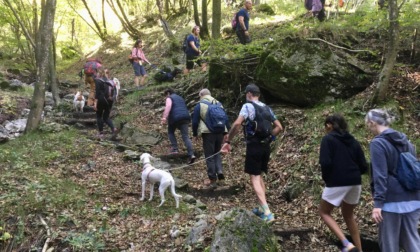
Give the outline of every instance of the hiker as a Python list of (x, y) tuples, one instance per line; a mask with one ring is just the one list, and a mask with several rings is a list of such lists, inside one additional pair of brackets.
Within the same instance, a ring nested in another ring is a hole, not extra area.
[[(134, 71), (135, 76), (134, 81), (135, 85), (137, 89), (141, 89), (146, 84), (144, 84), (148, 75), (144, 67), (145, 62), (146, 63), (151, 64), (145, 56), (144, 52), (143, 51), (143, 41), (139, 39), (135, 43), (132, 49), (132, 54), (131, 52), (132, 60), (132, 64)], [(140, 76), (140, 80), (139, 82), (139, 78)]]
[(206, 126), (211, 123), (207, 121), (209, 110), (209, 104), (214, 104), (223, 109), (221, 103), (211, 96), (211, 94), (209, 90), (205, 88), (199, 92), (200, 101), (196, 105), (194, 109), (192, 122), (193, 136), (195, 141), (198, 141), (198, 137), (201, 136), (205, 158), (206, 158), (207, 172), (209, 180), (207, 186), (211, 189), (217, 186), (216, 182), (219, 181), (220, 184), (223, 184), (225, 178), (223, 173), (222, 160), (219, 152), (221, 148), (224, 134), (226, 134), (230, 128), (229, 122), (227, 117), (223, 110), (222, 117), (222, 121), (219, 128), (213, 127), (213, 125)]
[(113, 95), (111, 90), (113, 90), (113, 84), (106, 78), (105, 73), (105, 69), (101, 67), (98, 71), (98, 75), (95, 79), (95, 84), (96, 88), (94, 104), (94, 109), (96, 112), (97, 121), (98, 129), (98, 139), (103, 141), (104, 137), (104, 133), (103, 131), (104, 127), (104, 123), (108, 125), (112, 131), (112, 135), (111, 140), (115, 140), (119, 130), (114, 126), (112, 120), (109, 118), (113, 103)]
[[(359, 142), (348, 132), (348, 126), (343, 116), (338, 114), (334, 114), (326, 117), (324, 124), (326, 133), (321, 142), (319, 161), (322, 171), (322, 177), (326, 185), (323, 190), (322, 197), (319, 208), (319, 214), (327, 226), (339, 239), (342, 243), (343, 247), (343, 251), (362, 251), (360, 235), (357, 223), (354, 216), (354, 210), (359, 201), (361, 192), (361, 184), (362, 180), (361, 175), (367, 171), (367, 164), (364, 153)], [(337, 223), (332, 216), (332, 212), (335, 207), (341, 207), (341, 212), (348, 229), (352, 238), (353, 243), (349, 242)]]
[(246, 140), (246, 145), (245, 172), (250, 175), (250, 181), (257, 197), (258, 206), (251, 211), (263, 220), (267, 222), (274, 221), (274, 214), (272, 214), (266, 201), (265, 186), (261, 173), (267, 173), (270, 154), (270, 144), (280, 132), (283, 128), (281, 124), (274, 114), (270, 107), (259, 101), (260, 93), (259, 87), (254, 84), (248, 84), (245, 90), (245, 93), (247, 102), (243, 105), (237, 118), (233, 124), (228, 134), (224, 136), (225, 143), (221, 149), (221, 153), (228, 153), (231, 149), (231, 142), (238, 133), (242, 127), (242, 123), (246, 123), (244, 129)]
[(187, 39), (186, 59), (186, 67), (184, 70), (184, 74), (188, 74), (194, 67), (194, 63), (196, 63), (201, 67), (202, 71), (206, 71), (207, 66), (206, 63), (198, 56), (202, 55), (202, 51), (200, 49), (200, 38), (199, 40), (200, 27), (198, 26), (194, 26), (192, 30), (192, 33), (187, 36), (186, 41)]
[(241, 44), (246, 44), (251, 42), (251, 39), (249, 33), (249, 19), (250, 21), (249, 11), (252, 10), (252, 1), (250, 0), (246, 0), (244, 3), (244, 7), (240, 9), (236, 15), (237, 22), (236, 29), (236, 33)]
[(93, 106), (95, 97), (95, 82), (94, 80), (97, 76), (98, 69), (102, 67), (102, 63), (100, 59), (98, 58), (92, 58), (87, 60), (85, 64), (83, 69), (83, 73), (85, 76), (85, 86), (89, 86), (90, 90), (89, 92), (87, 106)]
[(309, 11), (306, 14), (307, 17), (311, 16), (316, 17), (317, 17), (319, 21), (324, 21), (325, 17), (325, 9), (324, 11), (325, 0), (305, 0), (304, 4), (305, 8)]
[(420, 190), (414, 191), (409, 191), (405, 189), (397, 179), (396, 174), (399, 156), (399, 151), (407, 151), (416, 156), (415, 146), (411, 144), (406, 135), (391, 128), (390, 124), (396, 119), (386, 111), (381, 109), (373, 109), (368, 112), (365, 118), (365, 122), (368, 128), (375, 136), (370, 143), (371, 168), (372, 182), (372, 189), (374, 204), (372, 212), (372, 218), (378, 225), (379, 233), (378, 231), (379, 245), (382, 252), (394, 252), (403, 249), (406, 251), (420, 251), (420, 237), (417, 229), (420, 218)]
[(164, 91), (164, 94), (166, 98), (165, 107), (161, 121), (161, 124), (168, 124), (168, 137), (171, 143), (171, 149), (170, 154), (178, 154), (179, 152), (177, 140), (175, 136), (175, 130), (179, 129), (181, 133), (183, 141), (187, 149), (189, 159), (188, 162), (190, 164), (194, 163), (196, 158), (194, 154), (193, 147), (192, 143), (189, 137), (188, 127), (191, 119), (190, 114), (187, 107), (184, 99), (180, 96), (174, 93), (173, 89), (169, 88)]

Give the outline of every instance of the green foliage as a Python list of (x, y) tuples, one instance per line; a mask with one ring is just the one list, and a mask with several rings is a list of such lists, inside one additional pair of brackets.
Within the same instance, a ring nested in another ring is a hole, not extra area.
[(101, 251), (105, 249), (106, 247), (104, 242), (101, 237), (101, 234), (98, 232), (91, 232), (79, 233), (71, 232), (65, 239), (65, 241), (69, 243), (74, 251)]
[(66, 46), (68, 47), (63, 47), (61, 50), (61, 54), (63, 59), (65, 60), (72, 59), (76, 58), (80, 56), (78, 52), (75, 48), (71, 46)]
[(275, 13), (272, 7), (269, 5), (265, 3), (258, 5), (255, 7), (256, 11), (261, 12), (259, 13), (264, 13), (268, 15), (274, 15)]

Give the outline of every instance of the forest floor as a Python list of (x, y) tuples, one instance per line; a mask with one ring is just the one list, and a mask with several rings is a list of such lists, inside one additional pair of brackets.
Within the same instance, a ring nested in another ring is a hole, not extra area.
[[(72, 180), (88, 189), (92, 195), (101, 195), (103, 204), (109, 209), (108, 214), (111, 218), (108, 224), (114, 231), (103, 235), (107, 244), (120, 250), (131, 248), (136, 251), (202, 251), (211, 243), (214, 225), (208, 231), (206, 237), (201, 245), (191, 249), (182, 244), (194, 222), (197, 214), (182, 203), (179, 212), (174, 207), (174, 201), (169, 193), (166, 194), (168, 200), (163, 207), (154, 209), (159, 203), (158, 195), (152, 202), (139, 202), (140, 190), (139, 175), (141, 168), (133, 162), (124, 161), (122, 153), (109, 146), (98, 143), (95, 153), (88, 160), (97, 163), (96, 168), (86, 173), (82, 172), (87, 160), (83, 160), (73, 168), (75, 174), (84, 173), (80, 176), (72, 176)], [(291, 199), (285, 190), (294, 183), (289, 168), (295, 164), (296, 160), (306, 155), (302, 150), (306, 139), (312, 135), (296, 135), (294, 129), (300, 127), (301, 121), (305, 114), (305, 110), (294, 107), (281, 106), (281, 110), (287, 119), (287, 126), (284, 133), (279, 139), (276, 151), (272, 153), (269, 172), (265, 179), (267, 187), (267, 200), (277, 219), (272, 226), (273, 231), (279, 235), (279, 241), (285, 251), (338, 251), (335, 238), (323, 223), (317, 213), (321, 187), (316, 183), (302, 191), (299, 195)], [(215, 216), (222, 211), (239, 208), (251, 210), (255, 205), (255, 195), (250, 186), (249, 177), (243, 173), (245, 147), (238, 139), (234, 143), (232, 153), (223, 157), (224, 172), (227, 184), (213, 191), (203, 188), (206, 178), (206, 166), (203, 158), (201, 144), (194, 145), (198, 158), (193, 166), (172, 172), (177, 176), (187, 181), (189, 186), (179, 193), (192, 195), (205, 204), (209, 223), (216, 224)], [(392, 78), (390, 94), (397, 100), (401, 109), (407, 108), (420, 103), (419, 91), (420, 75), (419, 69), (406, 69), (406, 75)], [(166, 155), (170, 147), (166, 135), (166, 130), (159, 127), (160, 117), (155, 111), (139, 105), (133, 108), (139, 116), (130, 122), (143, 131), (158, 133), (165, 139), (151, 149), (151, 153), (156, 156)], [(378, 251), (372, 241), (376, 240), (377, 230), (371, 219), (372, 202), (367, 181), (364, 185), (360, 204), (355, 213), (366, 246), (364, 251)], [(143, 208), (144, 205), (152, 206), (153, 210), (145, 216), (141, 214), (122, 214), (124, 209)], [(419, 110), (415, 113), (406, 117), (407, 124), (415, 125), (418, 134)], [(372, 94), (374, 85), (352, 99), (367, 100)], [(180, 229), (182, 235), (173, 240), (169, 234), (174, 225)], [(314, 179), (302, 172), (300, 183), (312, 183)], [(335, 209), (334, 214), (340, 225), (344, 228), (342, 220), (339, 216), (339, 211)], [(95, 128), (82, 133), (93, 137), (96, 133)], [(85, 207), (93, 209), (98, 206), (88, 204)], [(360, 139), (365, 145), (369, 139)], [(180, 163), (174, 165), (186, 164), (186, 158)], [(88, 227), (90, 223), (80, 224), (81, 226)], [(119, 102), (124, 103), (124, 98)], [(364, 180), (368, 180), (366, 174)]]
[[(97, 133), (96, 128), (80, 129), (80, 140), (74, 143), (82, 152), (93, 146), (92, 153), (67, 167), (57, 168), (55, 161), (45, 170), (55, 176), (68, 178), (85, 190), (93, 198), (84, 205), (85, 211), (78, 213), (63, 211), (59, 214), (60, 220), (53, 213), (49, 218), (50, 228), (55, 232), (52, 244), (59, 251), (73, 251), (74, 246), (69, 243), (69, 234), (73, 232), (100, 233), (100, 238), (105, 244), (104, 251), (204, 251), (211, 244), (215, 225), (211, 225), (202, 243), (192, 248), (183, 244), (190, 229), (197, 220), (195, 210), (182, 201), (179, 209), (175, 209), (175, 203), (170, 193), (166, 192), (167, 201), (161, 208), (157, 208), (160, 196), (156, 196), (152, 202), (140, 202), (140, 176), (141, 168), (137, 163), (123, 159), (124, 153), (118, 151), (113, 142), (100, 142), (93, 140)], [(293, 170), (299, 160), (309, 160), (308, 167), (317, 166), (317, 160), (306, 158), (310, 156), (318, 156), (317, 152), (310, 153), (306, 152), (308, 141), (314, 134), (309, 130), (302, 130), (303, 121), (311, 120), (313, 110), (278, 104), (272, 104), (279, 116), (286, 118), (285, 130), (277, 140), (269, 165), (269, 173), (265, 178), (267, 189), (267, 201), (277, 220), (270, 226), (277, 235), (284, 251), (339, 251), (335, 237), (322, 222), (317, 212), (320, 196), (323, 186), (320, 177), (321, 171), (309, 172), (304, 166)], [(245, 147), (238, 137), (233, 143), (233, 152), (223, 157), (224, 172), (227, 184), (211, 191), (203, 187), (207, 178), (205, 162), (203, 158), (201, 144), (195, 142), (194, 146), (198, 158), (194, 165), (172, 172), (178, 177), (188, 182), (188, 187), (177, 192), (183, 195), (190, 194), (205, 204), (208, 223), (218, 224), (214, 217), (223, 211), (238, 208), (250, 210), (256, 206), (254, 193), (250, 185), (248, 176), (243, 171)], [(415, 137), (420, 137), (420, 99), (420, 68), (400, 67), (391, 80), (389, 93), (402, 111), (406, 110), (404, 123)], [(165, 156), (170, 148), (165, 129), (160, 128), (160, 114), (153, 107), (142, 102), (152, 96), (161, 97), (161, 101), (154, 101), (164, 107), (164, 99), (152, 88), (138, 97), (137, 103), (129, 109), (123, 105), (126, 101), (122, 95), (115, 107), (119, 115), (131, 115), (133, 120), (129, 122), (141, 131), (159, 134), (163, 139), (149, 151), (155, 156)], [(363, 191), (360, 204), (356, 209), (355, 215), (365, 242), (364, 252), (378, 251), (374, 244), (368, 241), (376, 240), (377, 228), (371, 219), (372, 201), (370, 193), (368, 176), (364, 175)], [(375, 85), (344, 102), (351, 109), (354, 100), (365, 102), (372, 96)], [(62, 72), (59, 76), (76, 76), (81, 63)], [(125, 61), (126, 55), (119, 55), (123, 58), (107, 65), (112, 69), (118, 69), (120, 62)], [(39, 232), (33, 231), (27, 233), (31, 241), (41, 240)], [(124, 65), (124, 81), (130, 84), (131, 70)], [(175, 225), (182, 233), (178, 238), (171, 238), (170, 231)], [(188, 160), (176, 158), (168, 160), (175, 165), (184, 165)], [(340, 225), (345, 230), (339, 211), (335, 209), (334, 214)], [(326, 107), (318, 116), (323, 117), (335, 109)], [(353, 131), (362, 131), (367, 130), (359, 123)], [(307, 184), (302, 190), (292, 190), (299, 184)], [(367, 146), (370, 139), (359, 139), (363, 146)], [(317, 134), (321, 137), (324, 133), (320, 123)], [(95, 163), (95, 168), (87, 169), (85, 165)], [(154, 61), (160, 62), (158, 55), (152, 55)], [(76, 90), (66, 90), (62, 92), (72, 93)], [(28, 225), (27, 230), (37, 229)], [(40, 231), (44, 228), (38, 225)]]

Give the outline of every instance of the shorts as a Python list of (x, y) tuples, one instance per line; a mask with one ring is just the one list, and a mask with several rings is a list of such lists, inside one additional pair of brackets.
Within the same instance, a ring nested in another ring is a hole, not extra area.
[(201, 61), (203, 60), (199, 59), (199, 56), (191, 55), (187, 55), (186, 58), (187, 60), (186, 67), (189, 71), (190, 70), (194, 68), (194, 63), (196, 63), (200, 66), (201, 66), (203, 62)]
[(241, 44), (245, 44), (244, 45), (251, 42), (251, 39), (249, 35), (248, 36), (244, 33), (246, 32), (242, 30), (237, 30), (236, 33), (239, 40)]
[(136, 76), (143, 76), (147, 75), (147, 74), (143, 65), (140, 65), (139, 62), (133, 62), (133, 67), (135, 75)]
[(268, 165), (270, 154), (270, 145), (268, 144), (253, 143), (251, 144), (247, 144), (246, 150), (245, 169), (245, 173), (247, 173), (251, 175), (261, 175), (262, 172), (267, 173), (268, 169)]
[(353, 186), (331, 187), (325, 187), (322, 194), (322, 199), (333, 205), (337, 207), (341, 205), (342, 201), (346, 202), (347, 204), (354, 205), (358, 204), (360, 198), (361, 190), (361, 185), (351, 185)]

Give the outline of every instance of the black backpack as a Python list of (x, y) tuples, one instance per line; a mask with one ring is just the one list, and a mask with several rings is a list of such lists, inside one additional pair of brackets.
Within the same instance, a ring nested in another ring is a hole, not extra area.
[(100, 79), (102, 83), (104, 91), (104, 97), (106, 101), (115, 101), (116, 99), (117, 92), (117, 88), (114, 84), (112, 80), (106, 80)]
[(251, 102), (249, 103), (253, 105), (255, 109), (255, 116), (254, 120), (247, 119), (247, 121), (245, 127), (245, 133), (247, 138), (257, 137), (259, 139), (265, 139), (271, 136), (272, 128), (272, 118), (269, 107), (267, 106), (260, 106)]
[(186, 54), (186, 53), (188, 49), (188, 41), (187, 39), (189, 35), (188, 33), (184, 38), (182, 45), (182, 48), (181, 48), (184, 53)]

